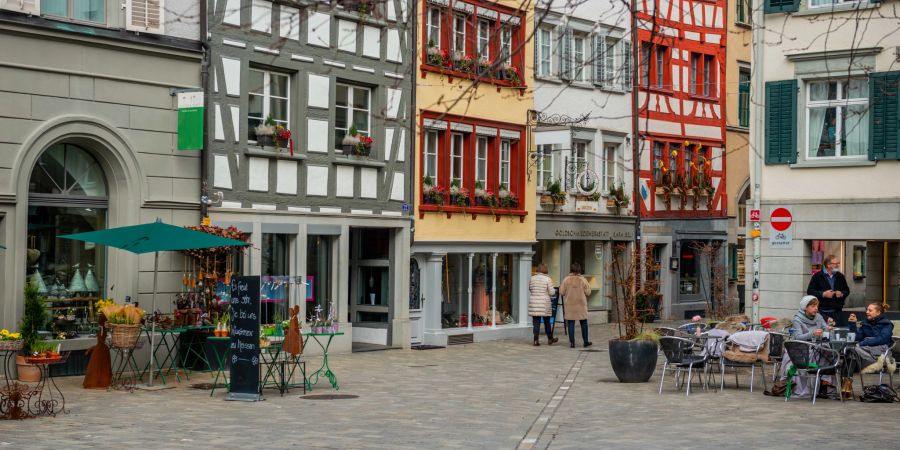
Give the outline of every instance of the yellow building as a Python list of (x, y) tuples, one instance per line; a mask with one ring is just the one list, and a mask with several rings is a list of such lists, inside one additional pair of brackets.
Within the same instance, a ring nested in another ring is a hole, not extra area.
[(752, 41), (751, 36), (751, 0), (737, 0), (729, 3), (727, 15), (728, 23), (728, 34), (726, 52), (726, 172), (727, 212), (728, 216), (729, 270), (729, 298), (736, 302), (744, 303), (744, 288), (745, 234), (747, 215), (746, 205), (750, 194), (749, 171), (750, 86)]
[(535, 185), (528, 175), (531, 146), (526, 120), (533, 103), (531, 94), (532, 76), (525, 68), (532, 66), (531, 10), (520, 10), (520, 2), (509, 0), (494, 2), (475, 0), (421, 0), (417, 73), (414, 187), (415, 213), (410, 309), (412, 341), (436, 345), (520, 336), (527, 332), (527, 290), (535, 233)]

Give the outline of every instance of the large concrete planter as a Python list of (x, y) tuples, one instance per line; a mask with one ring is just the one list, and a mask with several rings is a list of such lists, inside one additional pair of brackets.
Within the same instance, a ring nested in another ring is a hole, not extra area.
[(631, 341), (623, 340), (609, 340), (609, 352), (611, 364), (616, 375), (620, 382), (627, 383), (636, 383), (647, 382), (654, 372), (657, 362), (657, 356), (658, 348), (656, 342), (644, 340)]

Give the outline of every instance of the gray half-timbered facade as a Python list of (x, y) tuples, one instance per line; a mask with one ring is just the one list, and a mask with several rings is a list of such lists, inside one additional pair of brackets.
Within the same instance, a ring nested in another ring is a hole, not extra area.
[[(208, 11), (209, 69), (207, 127), (207, 187), (211, 203), (209, 214), (214, 225), (233, 225), (251, 234), (255, 249), (244, 262), (244, 273), (286, 277), (300, 282), (288, 302), (303, 305), (308, 320), (330, 316), (345, 326), (346, 335), (334, 346), (348, 351), (352, 341), (386, 345), (408, 345), (408, 304), (409, 228), (410, 104), (413, 87), (410, 56), (409, 9), (407, 0), (388, 0), (327, 3), (303, 1), (239, 0), (210, 0)], [(368, 156), (344, 151), (343, 139), (352, 129), (373, 140)], [(257, 127), (270, 119), (291, 132), (291, 142), (271, 142), (268, 136), (257, 136)]]

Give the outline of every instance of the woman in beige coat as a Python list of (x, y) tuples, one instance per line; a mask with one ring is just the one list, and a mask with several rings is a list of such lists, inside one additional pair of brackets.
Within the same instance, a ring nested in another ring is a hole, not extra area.
[(571, 268), (571, 273), (562, 281), (560, 288), (560, 294), (563, 298), (564, 302), (564, 314), (570, 343), (570, 347), (575, 348), (574, 327), (574, 321), (579, 320), (580, 324), (584, 347), (588, 347), (593, 344), (588, 339), (587, 308), (587, 298), (591, 291), (591, 287), (581, 272), (581, 267), (579, 263), (572, 263)]
[(529, 292), (528, 315), (532, 316), (533, 322), (534, 346), (539, 346), (540, 323), (543, 322), (548, 340), (548, 346), (558, 342), (558, 339), (553, 337), (550, 320), (552, 313), (552, 309), (551, 298), (554, 293), (553, 280), (547, 275), (548, 271), (547, 265), (542, 263), (538, 265), (538, 270), (531, 278), (529, 284)]

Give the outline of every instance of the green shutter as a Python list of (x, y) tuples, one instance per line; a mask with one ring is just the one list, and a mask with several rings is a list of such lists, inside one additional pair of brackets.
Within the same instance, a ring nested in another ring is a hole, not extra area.
[(869, 159), (874, 161), (888, 159), (900, 159), (900, 71), (872, 73), (869, 80), (870, 119), (869, 136)]
[(573, 33), (571, 28), (564, 28), (561, 37), (560, 72), (560, 78), (564, 80), (571, 80), (573, 71), (572, 66), (573, 42)]
[(797, 80), (786, 80), (780, 81), (766, 82), (765, 110), (766, 114), (765, 123), (765, 160), (767, 164), (794, 164), (797, 160)]
[(764, 8), (765, 14), (788, 12), (796, 12), (799, 10), (799, 6), (800, 0), (765, 0)]

